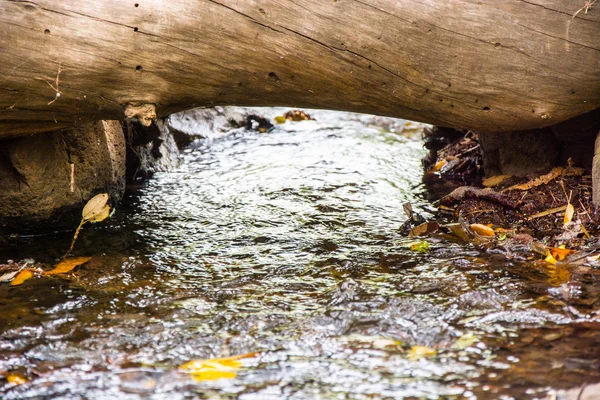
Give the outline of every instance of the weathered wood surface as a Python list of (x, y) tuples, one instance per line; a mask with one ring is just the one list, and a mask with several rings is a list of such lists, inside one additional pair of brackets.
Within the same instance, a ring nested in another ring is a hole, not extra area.
[(0, 138), (69, 126), (92, 119), (122, 119), (127, 103), (155, 103), (160, 116), (192, 107), (220, 105), (273, 105), (338, 109), (400, 117), (442, 125), (490, 131), (524, 130), (550, 125), (600, 107), (600, 4), (583, 13), (584, 0), (330, 0), (136, 0), (50, 1), (0, 0)]

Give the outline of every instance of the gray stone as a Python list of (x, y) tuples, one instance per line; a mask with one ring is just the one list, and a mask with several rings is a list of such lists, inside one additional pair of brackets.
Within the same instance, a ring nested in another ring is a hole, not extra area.
[(113, 202), (121, 199), (125, 188), (125, 140), (121, 123), (117, 121), (96, 121), (72, 129), (16, 138), (0, 142), (0, 180), (2, 187), (0, 194), (0, 230), (10, 233), (35, 232), (45, 226), (50, 229), (71, 227), (79, 221), (81, 210), (87, 201), (97, 193), (108, 192)]

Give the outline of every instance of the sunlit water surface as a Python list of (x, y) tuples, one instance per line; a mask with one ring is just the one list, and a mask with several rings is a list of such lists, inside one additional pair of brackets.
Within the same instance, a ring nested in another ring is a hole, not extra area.
[[(69, 276), (32, 279), (21, 286), (0, 285), (0, 372), (21, 374), (29, 382), (16, 386), (0, 379), (0, 392), (3, 399), (135, 399), (232, 398), (247, 399), (550, 398), (559, 390), (600, 381), (600, 326), (597, 275), (581, 275), (557, 286), (542, 275), (528, 272), (527, 263), (483, 254), (472, 246), (439, 239), (428, 239), (430, 251), (423, 254), (408, 250), (413, 240), (401, 236), (397, 230), (406, 218), (401, 205), (409, 201), (422, 213), (433, 208), (424, 201), (420, 164), (424, 152), (420, 140), (393, 133), (373, 124), (382, 121), (333, 112), (316, 112), (317, 121), (290, 122), (267, 134), (239, 130), (219, 139), (196, 143), (184, 153), (181, 168), (169, 173), (160, 173), (129, 198), (109, 223), (85, 227), (74, 254), (94, 258)], [(56, 236), (25, 238), (0, 252), (2, 262), (9, 258), (51, 262), (69, 246), (70, 233)], [(232, 376), (213, 380), (192, 376), (177, 368), (187, 361), (249, 354)]]

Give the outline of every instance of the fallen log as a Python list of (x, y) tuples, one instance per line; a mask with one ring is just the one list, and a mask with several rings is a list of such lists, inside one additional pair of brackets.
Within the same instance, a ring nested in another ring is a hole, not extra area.
[(158, 117), (193, 107), (222, 105), (287, 106), (336, 109), (399, 117), (436, 124), (491, 132), (533, 129), (551, 125), (600, 107), (600, 6), (584, 10), (585, 1), (546, 0), (485, 2), (472, 0), (356, 0), (352, 1), (286, 0), (243, 1), (229, 0), (134, 0), (130, 1), (0, 0), (0, 138), (70, 127), (90, 120), (123, 119), (127, 106), (155, 105)]

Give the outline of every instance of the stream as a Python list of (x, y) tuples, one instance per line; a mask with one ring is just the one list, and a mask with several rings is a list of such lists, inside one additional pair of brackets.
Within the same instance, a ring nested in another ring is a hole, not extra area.
[[(19, 286), (0, 284), (0, 373), (21, 375), (26, 382), (16, 385), (0, 377), (1, 399), (305, 399), (543, 399), (572, 398), (566, 390), (600, 382), (600, 279), (597, 273), (574, 273), (566, 282), (531, 269), (528, 260), (481, 252), (475, 246), (440, 237), (427, 238), (429, 251), (422, 253), (409, 250), (415, 239), (402, 236), (397, 231), (406, 218), (401, 206), (408, 201), (423, 215), (431, 217), (435, 209), (422, 182), (421, 158), (426, 154), (415, 124), (354, 114), (310, 110), (316, 121), (286, 122), (267, 134), (239, 129), (214, 138), (197, 141), (182, 153), (182, 163), (175, 171), (160, 173), (137, 189), (130, 191), (110, 221), (85, 226), (72, 253), (93, 258), (70, 274), (34, 278)], [(10, 259), (52, 263), (68, 248), (73, 232), (60, 232), (52, 235), (17, 238), (0, 248), (0, 264)], [(190, 361), (234, 357), (224, 371), (192, 374), (179, 367)]]

